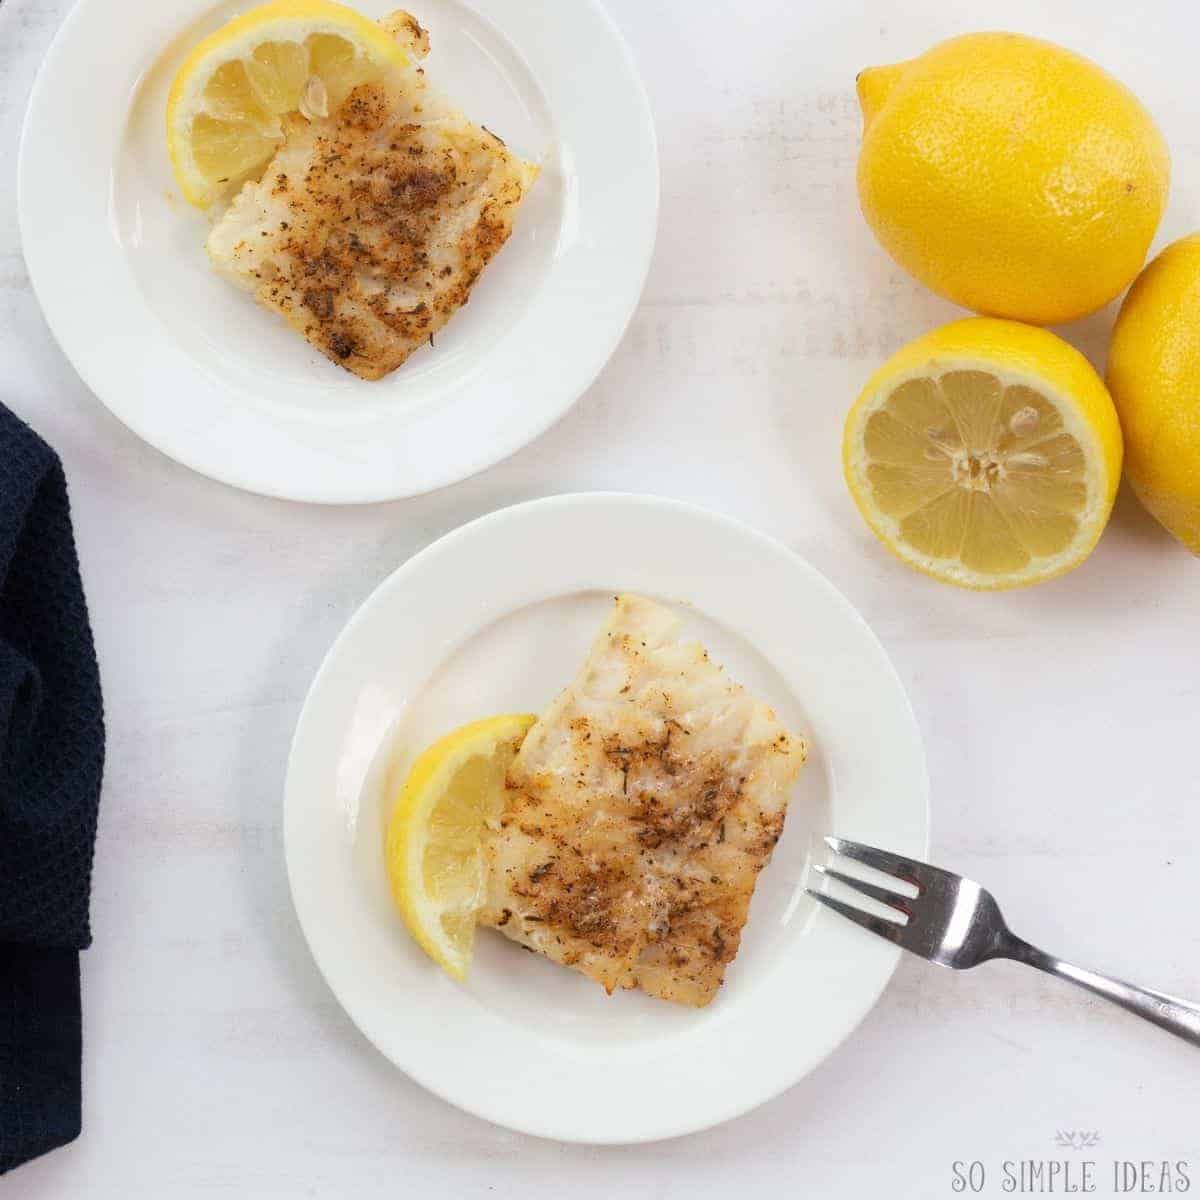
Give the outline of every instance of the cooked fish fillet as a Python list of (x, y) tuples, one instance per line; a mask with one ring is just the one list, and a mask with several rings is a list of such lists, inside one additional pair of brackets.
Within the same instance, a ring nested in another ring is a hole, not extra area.
[(481, 922), (614, 990), (639, 986), (652, 995), (701, 1007), (711, 1001), (736, 953), (759, 871), (766, 864), (782, 831), (790, 789), (807, 756), (805, 741), (785, 730), (772, 711), (727, 677), (699, 643), (679, 641), (680, 620), (665, 607), (637, 596), (622, 594), (575, 681), (557, 697), (529, 732), (509, 772), (506, 807), (488, 833), (488, 894)]
[[(420, 70), (415, 68), (354, 90), (334, 115), (309, 121), (297, 113), (288, 118), (285, 139), (260, 181), (247, 183), (210, 234), (206, 247), (216, 270), (282, 316), (320, 352), (364, 379), (378, 379), (398, 367), (466, 304), (474, 282), (511, 234), (516, 211), (539, 169), (511, 153), (498, 138), (431, 93)], [(429, 48), (425, 33), (410, 16), (400, 13), (389, 18), (386, 26), (418, 56)]]

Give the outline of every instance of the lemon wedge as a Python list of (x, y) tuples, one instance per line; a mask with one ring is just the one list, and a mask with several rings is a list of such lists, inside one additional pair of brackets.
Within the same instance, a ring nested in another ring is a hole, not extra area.
[(1083, 355), (1048, 331), (1005, 320), (974, 318), (946, 325), (903, 348), (872, 377), (846, 419), (842, 464), (850, 493), (873, 532), (906, 563), (940, 580), (977, 589), (1011, 588), (1044, 581), (1074, 568), (1088, 556), (1108, 521), (1121, 472), (1122, 440), (1114, 405), (1103, 383)]
[(443, 737), (419, 756), (398, 793), (386, 835), (386, 861), (393, 896), (410, 932), (427, 954), (457, 980), (464, 980), (472, 957), (476, 921), (487, 885), (482, 838), (487, 820), (498, 816), (504, 804), (504, 777), (535, 717), (527, 714), (498, 716), (468, 724)]
[(186, 198), (197, 207), (207, 207), (219, 194), (260, 172), (284, 138), (283, 117), (295, 111), (310, 119), (332, 113), (356, 85), (382, 76), (389, 68), (406, 66), (408, 59), (399, 43), (379, 26), (352, 9), (326, 0), (273, 0), (236, 17), (201, 41), (191, 52), (175, 76), (168, 97), (166, 124), (168, 153), (177, 182)]

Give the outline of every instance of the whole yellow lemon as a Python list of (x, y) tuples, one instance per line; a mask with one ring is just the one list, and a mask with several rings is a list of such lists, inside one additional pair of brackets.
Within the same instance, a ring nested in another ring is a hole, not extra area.
[(981, 313), (1041, 324), (1057, 323), (1089, 314), (1117, 296), (1140, 270), (1166, 204), (1170, 171), (1168, 150), (1151, 117), (1131, 92), (1091, 61), (1046, 41), (1011, 33), (980, 33), (949, 39), (908, 62), (862, 71), (856, 83), (865, 124), (857, 177), (862, 212), (885, 249), (903, 268), (940, 295)]
[(1127, 477), (1141, 501), (1163, 526), (1193, 552), (1200, 555), (1200, 236), (1199, 232), (1169, 245), (1142, 273), (1127, 296), (1115, 326), (1108, 357), (1107, 380), (1125, 436)]

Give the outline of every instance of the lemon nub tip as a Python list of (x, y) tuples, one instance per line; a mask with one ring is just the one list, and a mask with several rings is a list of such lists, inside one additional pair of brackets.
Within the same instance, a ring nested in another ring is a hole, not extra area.
[(902, 74), (907, 64), (902, 62), (878, 67), (868, 67), (859, 71), (855, 78), (856, 92), (861, 112), (865, 123), (869, 123), (884, 105), (891, 91)]

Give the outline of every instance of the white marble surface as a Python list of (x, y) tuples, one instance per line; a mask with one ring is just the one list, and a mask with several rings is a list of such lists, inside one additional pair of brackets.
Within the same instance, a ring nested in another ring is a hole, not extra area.
[[(857, 216), (852, 179), (859, 129), (851, 82), (859, 66), (904, 57), (953, 32), (1004, 25), (1061, 40), (1109, 65), (1146, 100), (1174, 150), (1175, 184), (1160, 243), (1200, 225), (1200, 146), (1194, 65), (1200, 14), (1190, 0), (1010, 0), (1001, 13), (983, 0), (707, 3), (702, 0), (610, 0), (639, 60), (657, 113), (663, 165), (662, 231), (643, 303), (612, 364), (567, 418), (534, 445), (479, 477), (417, 501), (326, 511), (242, 495), (168, 462), (109, 417), (76, 377), (47, 332), (22, 263), (12, 191), (16, 144), (29, 84), (70, 0), (2, 0), (0, 33), (0, 397), (57, 446), (66, 464), (106, 690), (110, 739), (94, 889), (95, 946), (85, 955), (85, 1131), (80, 1141), (0, 1180), (2, 1195), (42, 1198), (497, 1196), (950, 1196), (953, 1160), (985, 1160), (998, 1195), (1002, 1160), (1080, 1156), (1054, 1146), (1056, 1130), (1098, 1130), (1095, 1159), (1189, 1159), (1200, 1188), (1200, 1058), (1177, 1042), (1031, 972), (1000, 964), (956, 977), (909, 959), (859, 1033), (807, 1080), (767, 1107), (713, 1132), (651, 1147), (597, 1150), (537, 1142), (476, 1121), (431, 1098), (385, 1062), (346, 1020), (311, 962), (291, 911), (280, 844), (280, 797), (288, 739), (308, 682), (328, 643), (367, 592), (409, 554), (463, 521), (516, 500), (586, 487), (662, 492), (728, 511), (782, 538), (824, 570), (860, 607), (892, 653), (924, 727), (933, 784), (935, 859), (989, 883), (1025, 935), (1088, 963), (1200, 998), (1200, 780), (1195, 761), (1200, 688), (1200, 568), (1124, 495), (1096, 555), (1071, 577), (1033, 591), (986, 597), (935, 586), (889, 559), (862, 526), (843, 489), (836, 452), (843, 414), (867, 373), (888, 351), (955, 312), (897, 272)], [(1099, 361), (1112, 312), (1067, 331)]]

